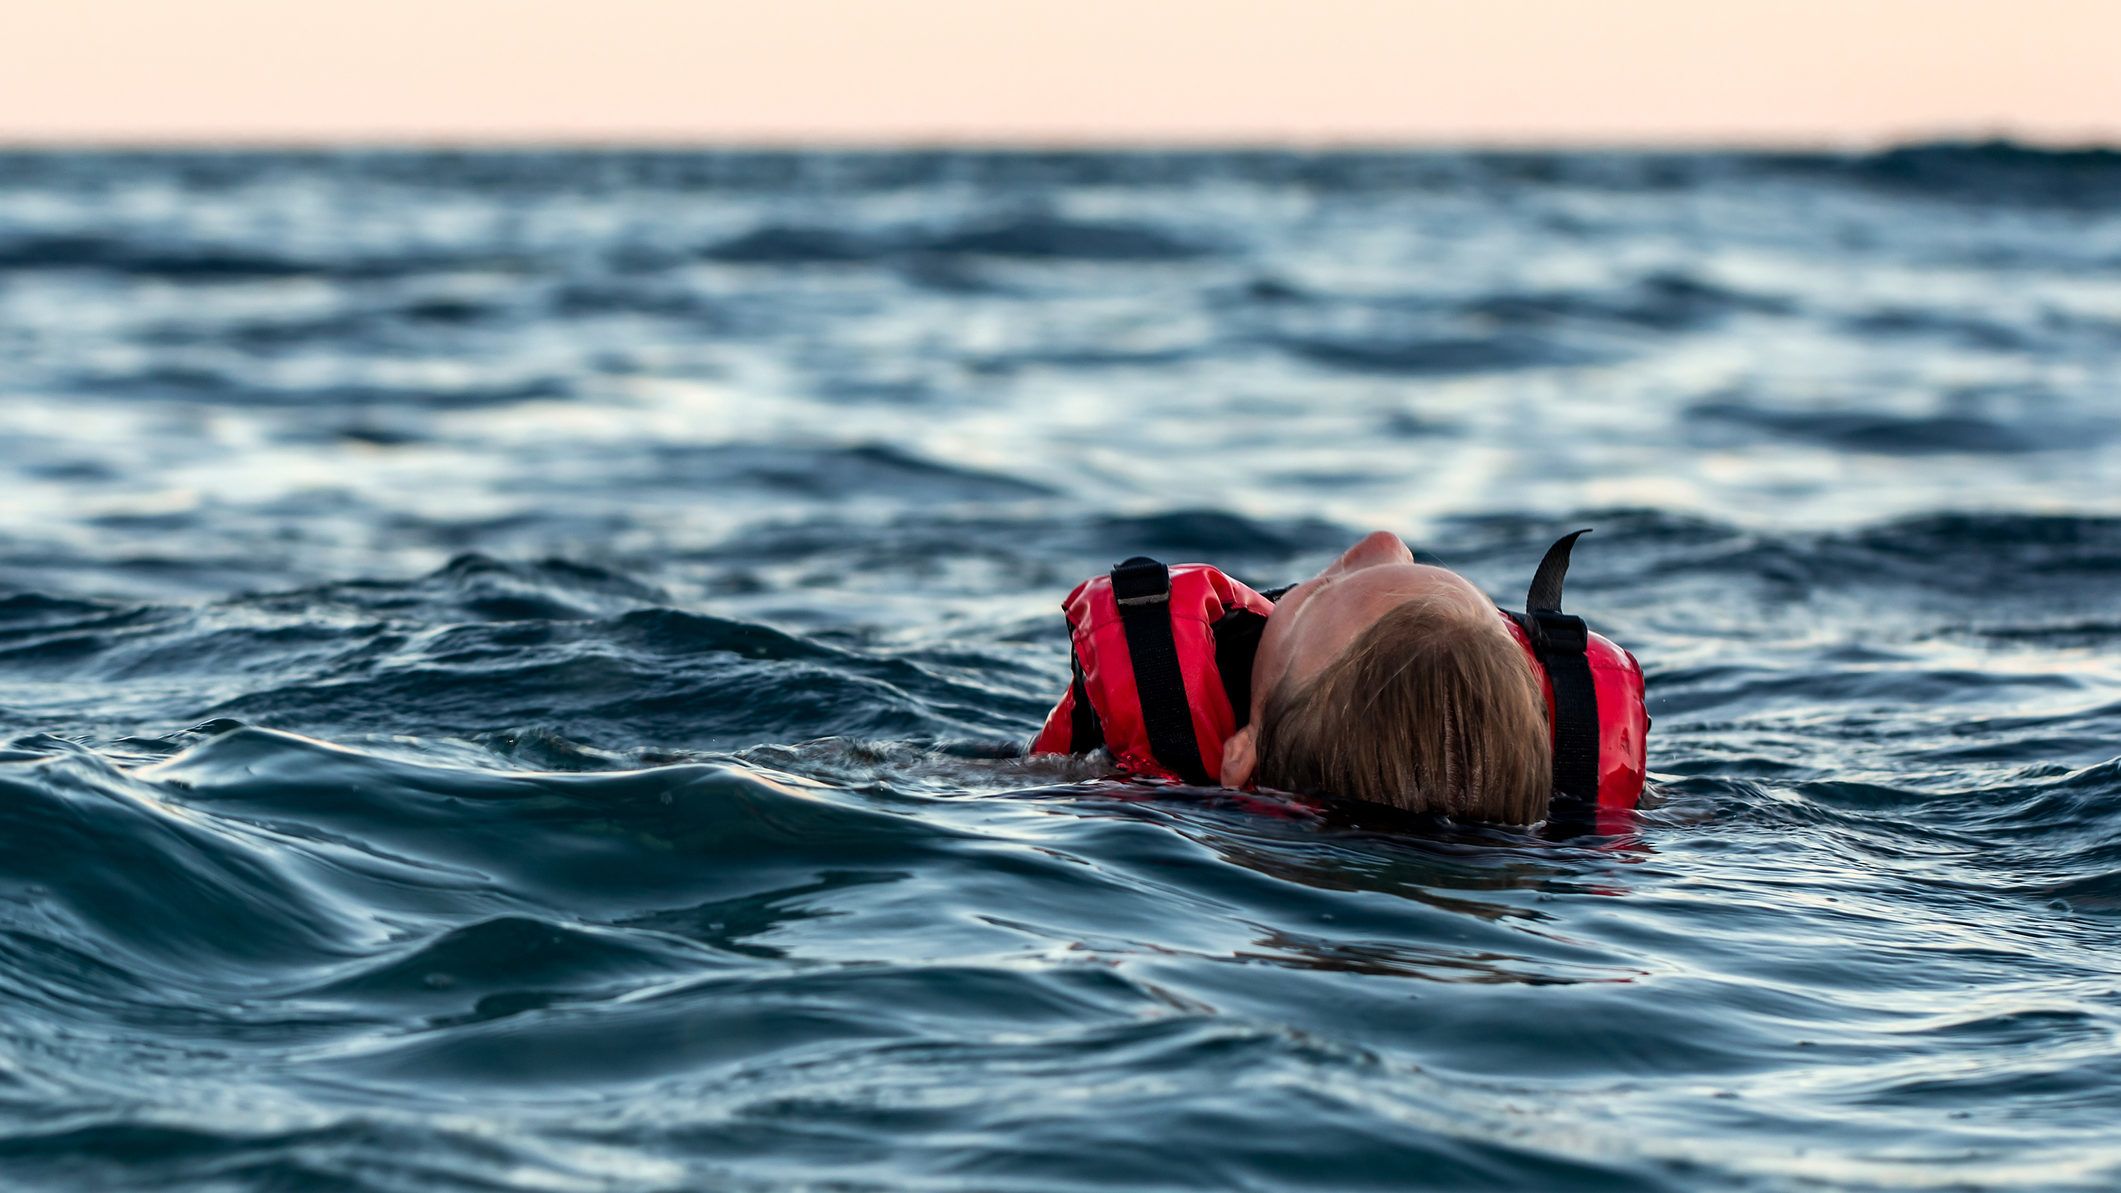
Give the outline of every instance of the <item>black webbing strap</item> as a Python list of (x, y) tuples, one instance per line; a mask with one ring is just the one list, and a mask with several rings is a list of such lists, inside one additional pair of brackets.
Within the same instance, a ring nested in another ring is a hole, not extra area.
[(1600, 765), (1598, 709), (1595, 684), (1587, 657), (1588, 631), (1582, 619), (1561, 612), (1562, 588), (1573, 544), (1585, 531), (1577, 531), (1558, 540), (1544, 555), (1528, 592), (1525, 613), (1515, 618), (1526, 631), (1538, 661), (1549, 677), (1554, 696), (1553, 757), (1553, 796), (1548, 820), (1565, 824), (1589, 822), (1597, 806)]
[(1070, 753), (1085, 754), (1105, 747), (1106, 743), (1100, 718), (1090, 699), (1080, 658), (1071, 649), (1071, 663), (1073, 672)]
[(1574, 544), (1582, 535), (1591, 531), (1587, 528), (1569, 534), (1556, 541), (1546, 552), (1537, 568), (1527, 594), (1526, 612), (1545, 610), (1557, 612), (1561, 611), (1564, 582)]
[(1266, 617), (1248, 608), (1240, 606), (1231, 608), (1210, 625), (1214, 637), (1217, 671), (1233, 714), (1233, 728), (1242, 728), (1248, 725), (1252, 698), (1252, 671), (1260, 640), (1267, 622)]
[(1192, 723), (1190, 706), (1171, 628), (1169, 570), (1163, 563), (1145, 557), (1132, 557), (1111, 570), (1112, 587), (1122, 620), (1137, 695), (1150, 748), (1157, 761), (1189, 784), (1206, 785), (1209, 781), (1202, 765)]

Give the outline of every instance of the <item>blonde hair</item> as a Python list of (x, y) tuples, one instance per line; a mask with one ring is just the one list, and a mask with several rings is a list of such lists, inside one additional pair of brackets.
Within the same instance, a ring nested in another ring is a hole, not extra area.
[(1257, 729), (1255, 783), (1282, 790), (1353, 798), (1471, 821), (1526, 825), (1545, 818), (1551, 789), (1551, 745), (1543, 696), (1529, 660), (1495, 615), (1450, 600), (1415, 599), (1386, 612), (1307, 685), (1281, 684), (1264, 699)]

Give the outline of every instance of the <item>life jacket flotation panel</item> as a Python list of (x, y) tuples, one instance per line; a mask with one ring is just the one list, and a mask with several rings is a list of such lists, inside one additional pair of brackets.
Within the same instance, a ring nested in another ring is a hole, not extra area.
[[(1070, 629), (1074, 678), (1031, 746), (1031, 753), (1084, 753), (1105, 747), (1121, 771), (1206, 786), (1219, 783), (1222, 746), (1250, 717), (1252, 661), (1273, 600), (1206, 564), (1166, 565), (1138, 556), (1078, 585), (1062, 604)], [(1551, 546), (1534, 577), (1523, 614), (1498, 610), (1539, 675), (1554, 743), (1554, 792), (1549, 821), (1580, 825), (1635, 807), (1642, 793), (1648, 721), (1641, 668), (1630, 653), (1560, 610), (1562, 584), (1577, 531)]]

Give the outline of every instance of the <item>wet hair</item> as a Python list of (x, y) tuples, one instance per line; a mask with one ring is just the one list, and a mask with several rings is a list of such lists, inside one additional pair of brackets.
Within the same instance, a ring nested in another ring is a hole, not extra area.
[(1419, 598), (1389, 610), (1307, 684), (1280, 684), (1263, 701), (1257, 729), (1255, 783), (1290, 792), (1360, 799), (1416, 812), (1497, 824), (1530, 824), (1545, 818), (1551, 789), (1551, 747), (1544, 698), (1528, 658), (1495, 616), (1447, 599)]

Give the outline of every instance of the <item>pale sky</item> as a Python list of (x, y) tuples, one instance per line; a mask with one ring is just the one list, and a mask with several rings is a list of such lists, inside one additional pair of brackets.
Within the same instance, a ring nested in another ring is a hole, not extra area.
[(2048, 142), (2121, 141), (2121, 0), (751, 0), (0, 0), (0, 141), (525, 142), (1463, 142), (1652, 143), (1729, 141), (1856, 145), (1901, 138), (2006, 134)]

